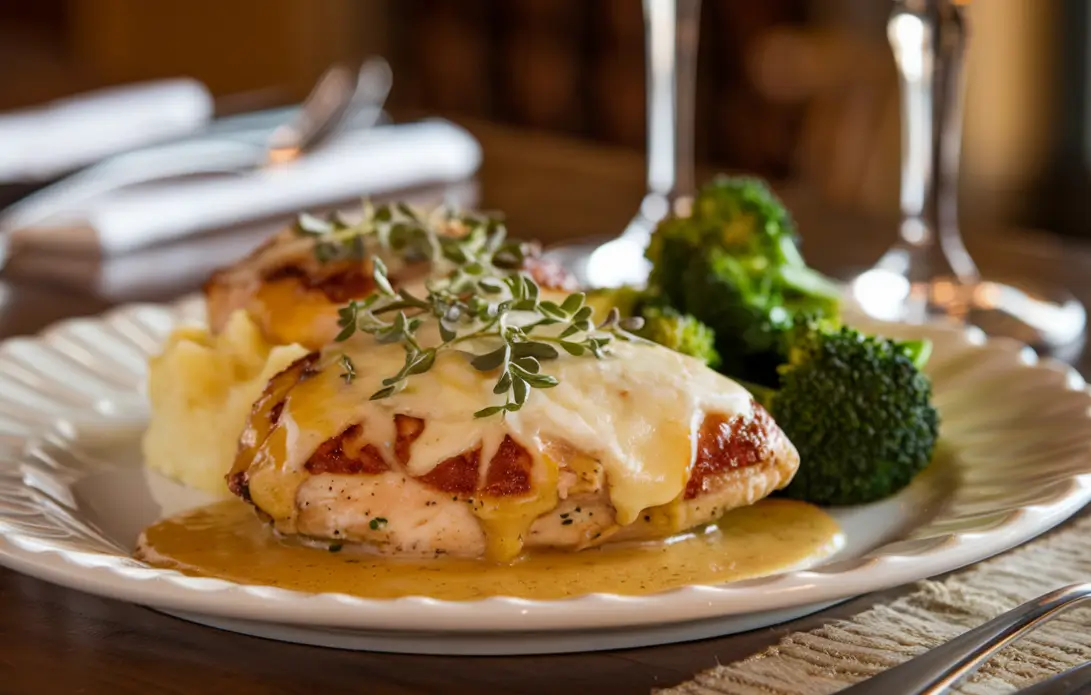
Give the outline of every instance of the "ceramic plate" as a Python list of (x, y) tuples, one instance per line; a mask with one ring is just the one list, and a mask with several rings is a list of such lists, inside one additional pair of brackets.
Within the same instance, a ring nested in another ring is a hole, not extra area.
[(545, 653), (628, 647), (688, 640), (751, 629), (802, 615), (847, 598), (942, 573), (972, 563), (1037, 536), (1080, 509), (1091, 497), (1091, 394), (1077, 373), (1063, 364), (1038, 359), (1030, 349), (951, 326), (914, 327), (883, 323), (882, 333), (905, 337), (924, 335), (936, 341), (929, 368), (942, 418), (942, 456), (904, 492), (878, 504), (833, 511), (848, 537), (846, 547), (829, 561), (809, 569), (718, 586), (692, 586), (644, 597), (597, 594), (553, 602), (500, 597), (471, 602), (446, 602), (423, 597), (371, 601), (339, 594), (309, 594), (188, 576), (144, 565), (128, 557), (139, 531), (159, 517), (206, 501), (202, 495), (143, 469), (138, 441), (148, 413), (143, 393), (146, 359), (180, 321), (202, 321), (202, 302), (189, 300), (172, 306), (134, 305), (101, 317), (64, 322), (33, 338), (19, 338), (0, 343), (0, 564), (61, 585), (143, 605), (209, 625), (272, 638), (346, 648), (423, 653), (466, 654)]

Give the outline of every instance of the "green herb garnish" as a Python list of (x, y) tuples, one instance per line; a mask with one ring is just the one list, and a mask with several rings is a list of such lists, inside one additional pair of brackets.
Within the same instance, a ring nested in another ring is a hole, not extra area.
[[(541, 372), (541, 363), (559, 357), (559, 348), (574, 356), (587, 355), (603, 358), (611, 339), (636, 340), (628, 331), (639, 327), (639, 320), (622, 319), (615, 310), (597, 327), (591, 323), (592, 310), (581, 293), (571, 294), (561, 303), (540, 300), (538, 285), (528, 276), (519, 272), (502, 278), (483, 277), (475, 281), (476, 287), (462, 286), (457, 294), (451, 290), (452, 280), (432, 283), (425, 298), (419, 298), (404, 289), (394, 292), (385, 277), (383, 264), (377, 262), (374, 270), (378, 292), (361, 301), (352, 301), (340, 311), (338, 340), (346, 340), (359, 331), (373, 335), (379, 343), (402, 343), (406, 359), (400, 372), (383, 380), (383, 387), (370, 396), (374, 400), (389, 397), (404, 388), (409, 377), (429, 371), (439, 351), (470, 347), (467, 343), (490, 346), (480, 353), (471, 352), (470, 366), (481, 372), (498, 372), (493, 393), (507, 397), (504, 404), (486, 407), (474, 413), (477, 418), (519, 410), (525, 404), (531, 388), (550, 388), (557, 385), (557, 378)], [(442, 342), (435, 347), (425, 347), (418, 341), (418, 331), (427, 320), (438, 321)], [(547, 334), (541, 330), (548, 326), (556, 327)]]
[[(446, 261), (466, 268), (471, 273), (485, 269), (475, 267), (475, 262), (487, 261), (496, 267), (514, 270), (522, 266), (525, 254), (525, 245), (515, 242), (505, 242), (503, 221), (497, 216), (478, 213), (461, 212), (449, 207), (428, 211), (415, 209), (402, 202), (375, 206), (365, 200), (363, 218), (357, 222), (350, 222), (335, 212), (324, 219), (309, 213), (300, 213), (293, 227), (296, 235), (316, 238), (314, 250), (315, 258), (323, 263), (341, 260), (362, 260), (367, 257), (367, 241), (371, 240), (379, 247), (393, 252), (408, 262), (429, 261), (436, 263)], [(493, 240), (498, 246), (482, 248), (487, 240)]]
[[(542, 300), (539, 285), (521, 270), (528, 250), (523, 244), (507, 240), (505, 226), (495, 217), (460, 214), (449, 209), (426, 214), (400, 204), (375, 207), (366, 204), (363, 221), (355, 225), (302, 216), (296, 228), (320, 237), (319, 245), (334, 245), (343, 256), (346, 243), (364, 248), (363, 237), (371, 238), (378, 247), (408, 262), (427, 261), (433, 265), (433, 278), (427, 282), (423, 298), (403, 288), (394, 290), (385, 263), (377, 254), (370, 257), (376, 291), (362, 300), (353, 300), (339, 310), (340, 342), (360, 332), (370, 334), (381, 344), (399, 344), (405, 349), (405, 362), (399, 372), (385, 379), (371, 400), (387, 398), (403, 389), (410, 377), (430, 371), (439, 352), (457, 348), (471, 353), (470, 366), (479, 371), (497, 373), (493, 393), (505, 396), (505, 403), (483, 408), (473, 415), (478, 418), (518, 411), (526, 403), (531, 388), (551, 388), (559, 383), (555, 377), (542, 372), (541, 362), (558, 358), (561, 349), (573, 356), (591, 355), (602, 359), (612, 339), (639, 340), (628, 331), (639, 329), (641, 318), (622, 319), (616, 309), (597, 327), (591, 321), (593, 311), (582, 292), (570, 294), (561, 302)], [(423, 345), (418, 332), (426, 323), (437, 323), (441, 342), (433, 346)], [(356, 373), (342, 357), (343, 377), (349, 384)], [(450, 234), (454, 226), (461, 234)]]
[(346, 354), (342, 354), (338, 361), (342, 368), (342, 371), (340, 375), (346, 384), (350, 384), (356, 377), (356, 373), (354, 364), (350, 357)]
[(383, 527), (387, 524), (387, 519), (380, 517), (376, 517), (370, 521), (369, 526), (371, 530), (378, 530)]

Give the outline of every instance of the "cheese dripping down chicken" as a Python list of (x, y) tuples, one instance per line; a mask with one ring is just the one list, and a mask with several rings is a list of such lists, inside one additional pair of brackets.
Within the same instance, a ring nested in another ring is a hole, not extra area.
[[(289, 227), (269, 239), (245, 258), (212, 274), (203, 287), (211, 330), (220, 334), (235, 310), (244, 310), (260, 328), (265, 339), (276, 345), (300, 344), (310, 350), (318, 350), (332, 341), (339, 331), (337, 310), (351, 300), (364, 298), (375, 291), (373, 258), (380, 257), (388, 268), (387, 277), (394, 287), (419, 286), (436, 271), (428, 261), (411, 261), (379, 245), (373, 236), (360, 236), (360, 253), (346, 258), (324, 258), (318, 249), (323, 242), (318, 237), (301, 235)], [(574, 290), (576, 286), (573, 276), (554, 262), (541, 258), (536, 247), (528, 245), (522, 268), (545, 290)], [(443, 229), (448, 236), (457, 236), (462, 232), (455, 224)]]
[[(252, 412), (227, 484), (280, 533), (327, 545), (359, 544), (384, 555), (423, 557), (447, 555), (507, 562), (526, 549), (547, 548), (574, 551), (616, 541), (659, 539), (715, 521), (729, 509), (752, 504), (789, 483), (799, 464), (796, 449), (745, 389), (695, 360), (662, 347), (641, 342), (617, 342), (605, 358), (562, 356), (542, 366), (559, 380), (557, 387), (534, 390), (520, 411), (476, 419), (473, 413), (498, 401), (492, 390), (497, 375), (471, 369), (468, 354), (453, 350), (439, 352), (431, 370), (411, 378), (403, 390), (385, 399), (370, 400), (385, 378), (401, 369), (405, 356), (401, 345), (377, 343), (371, 336), (361, 335), (307, 355), (271, 380)], [(346, 354), (354, 366), (355, 378), (345, 378), (342, 366)]]

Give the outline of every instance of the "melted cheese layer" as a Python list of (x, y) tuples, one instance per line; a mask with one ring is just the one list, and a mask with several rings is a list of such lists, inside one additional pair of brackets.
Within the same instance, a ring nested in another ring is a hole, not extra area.
[[(654, 344), (614, 342), (607, 358), (562, 356), (542, 363), (542, 371), (556, 377), (560, 384), (551, 389), (533, 389), (521, 411), (476, 419), (472, 413), (505, 400), (492, 392), (498, 373), (477, 371), (469, 365), (470, 354), (452, 350), (439, 353), (430, 371), (410, 377), (404, 390), (386, 399), (369, 400), (383, 385), (382, 380), (398, 372), (405, 362), (401, 345), (382, 345), (366, 334), (327, 348), (318, 363), (319, 372), (297, 384), (290, 391), (280, 416), (281, 427), (269, 438), (249, 469), (250, 494), (257, 505), (276, 519), (292, 518), (295, 486), (307, 475), (304, 466), (319, 445), (359, 422), (365, 438), (390, 462), (396, 462), (394, 415), (408, 415), (425, 421), (424, 431), (412, 444), (406, 467), (411, 476), (420, 477), (448, 459), (480, 447), (482, 481), (490, 461), (506, 435), (528, 450), (533, 460), (531, 493), (525, 497), (489, 500), (473, 505), (489, 537), (490, 557), (509, 560), (519, 553), (523, 536), (535, 518), (557, 505), (557, 464), (546, 452), (570, 450), (601, 463), (618, 524), (629, 525), (645, 511), (681, 498), (695, 454), (700, 425), (706, 413), (749, 416), (752, 405), (748, 391), (694, 359)], [(344, 353), (353, 361), (356, 377), (347, 383), (339, 360)]]

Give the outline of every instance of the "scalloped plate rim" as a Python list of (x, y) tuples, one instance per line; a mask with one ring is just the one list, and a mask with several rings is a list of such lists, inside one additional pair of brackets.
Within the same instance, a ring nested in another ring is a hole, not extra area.
[[(908, 539), (895, 538), (863, 556), (840, 561), (850, 566), (840, 571), (805, 569), (719, 586), (693, 585), (642, 597), (600, 593), (557, 600), (533, 600), (504, 596), (468, 601), (446, 601), (418, 596), (379, 600), (329, 593), (317, 594), (188, 577), (174, 571), (134, 566), (128, 556), (88, 553), (102, 558), (93, 565), (79, 561), (80, 553), (44, 545), (8, 528), (0, 518), (0, 565), (70, 588), (165, 610), (183, 611), (270, 624), (407, 632), (496, 633), (607, 629), (667, 624), (780, 610), (840, 600), (953, 571), (995, 555), (1049, 531), (1091, 502), (1091, 461), (1087, 469), (1056, 481), (1069, 483), (1067, 491), (1045, 504), (1032, 504), (1000, 510), (1009, 514), (1007, 521), (978, 532), (951, 532), (925, 538), (935, 542), (919, 553), (883, 553), (883, 548)], [(988, 339), (977, 329), (935, 323), (924, 327), (874, 323), (939, 333), (956, 341), (960, 348), (1007, 353), (1012, 359), (1010, 368), (1063, 372), (1069, 386), (1063, 390), (1084, 392), (1091, 408), (1091, 391), (1071, 366), (1053, 359), (1026, 359), (1028, 347), (1012, 341)], [(76, 323), (98, 326), (137, 311), (167, 311), (174, 325), (200, 312), (199, 297), (190, 296), (169, 304), (142, 303), (123, 305), (96, 317), (77, 317), (53, 324), (34, 337), (20, 336), (18, 340), (50, 341)], [(37, 439), (32, 435), (23, 441), (25, 450)]]

